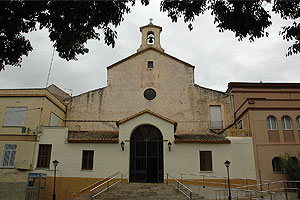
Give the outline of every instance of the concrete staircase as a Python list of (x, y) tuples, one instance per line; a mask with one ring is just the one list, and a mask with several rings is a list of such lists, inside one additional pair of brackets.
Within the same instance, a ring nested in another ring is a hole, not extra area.
[[(155, 199), (166, 200), (176, 200), (183, 199), (181, 200), (187, 199), (189, 199), (182, 194), (182, 193), (177, 191), (174, 186), (161, 183), (119, 183), (113, 187), (93, 199), (102, 200), (118, 200), (116, 199), (133, 200)], [(85, 200), (90, 198), (91, 197), (87, 194), (79, 198), (76, 199), (78, 200)], [(192, 199), (203, 200), (205, 199), (194, 193)]]

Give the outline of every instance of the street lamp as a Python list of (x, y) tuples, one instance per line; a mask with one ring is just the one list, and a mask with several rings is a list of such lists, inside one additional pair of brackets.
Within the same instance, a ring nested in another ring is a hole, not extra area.
[(229, 196), (228, 197), (229, 200), (232, 200), (231, 193), (230, 183), (229, 170), (230, 164), (231, 162), (227, 160), (224, 162), (224, 163), (227, 169), (228, 181)]
[(60, 161), (55, 160), (53, 161), (54, 169), (54, 183), (53, 196), (53, 200), (56, 200), (55, 188), (56, 180), (56, 168), (59, 162)]

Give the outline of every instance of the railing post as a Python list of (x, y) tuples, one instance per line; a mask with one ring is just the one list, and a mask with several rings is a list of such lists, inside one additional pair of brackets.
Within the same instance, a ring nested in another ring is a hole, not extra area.
[(107, 183), (107, 190), (109, 190), (109, 180)]
[(268, 181), (268, 188), (270, 195), (270, 200), (272, 200), (272, 194), (270, 188), (270, 183)]
[(190, 199), (192, 200), (192, 192), (190, 190)]
[(284, 179), (284, 188), (285, 192), (286, 200), (288, 200), (287, 190), (286, 181)]
[(91, 200), (93, 199), (93, 190), (91, 193)]
[(123, 183), (123, 174), (121, 172), (121, 183)]
[(168, 172), (167, 174), (167, 185), (168, 183)]
[(177, 185), (178, 183), (178, 193), (180, 190), (180, 186), (178, 181)]
[(181, 183), (183, 183), (183, 174), (181, 173), (180, 172), (181, 176)]

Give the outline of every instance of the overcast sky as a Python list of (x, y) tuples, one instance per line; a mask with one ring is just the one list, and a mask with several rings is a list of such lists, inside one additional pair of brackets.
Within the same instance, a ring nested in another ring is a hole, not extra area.
[[(283, 40), (279, 33), (284, 22), (277, 16), (272, 16), (273, 25), (268, 30), (269, 38), (258, 39), (251, 43), (247, 38), (240, 42), (234, 37), (234, 33), (228, 31), (220, 33), (213, 22), (213, 18), (208, 14), (197, 17), (193, 24), (194, 28), (191, 32), (181, 18), (177, 23), (172, 23), (171, 19), (167, 17), (167, 13), (159, 12), (159, 1), (152, 0), (149, 6), (141, 6), (138, 1), (130, 14), (125, 15), (125, 19), (117, 29), (118, 35), (115, 48), (107, 47), (103, 41), (88, 41), (89, 54), (78, 57), (78, 61), (66, 61), (58, 57), (57, 53), (55, 52), (48, 85), (54, 84), (69, 93), (73, 90), (73, 96), (98, 88), (106, 86), (106, 67), (135, 53), (141, 42), (141, 35), (139, 27), (149, 24), (149, 18), (153, 18), (153, 24), (157, 25), (162, 27), (161, 38), (161, 44), (165, 52), (195, 66), (195, 83), (215, 90), (226, 91), (228, 82), (244, 81), (251, 82), (299, 82), (300, 72), (300, 54), (287, 57), (285, 55), (290, 44)], [(45, 87), (53, 50), (52, 44), (49, 39), (47, 31), (43, 30), (28, 35), (34, 49), (28, 57), (24, 57), (21, 68), (7, 66), (5, 70), (0, 72), (0, 88), (34, 88)]]

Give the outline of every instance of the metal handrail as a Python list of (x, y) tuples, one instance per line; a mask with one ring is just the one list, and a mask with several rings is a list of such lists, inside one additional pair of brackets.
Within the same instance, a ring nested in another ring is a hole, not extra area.
[[(225, 179), (223, 178), (227, 179), (227, 176), (222, 176), (210, 175), (198, 174), (192, 173), (188, 173), (180, 172), (181, 176), (181, 179), (183, 175), (199, 176), (206, 177), (222, 178)], [(248, 178), (237, 177), (233, 177), (230, 179), (234, 179), (249, 180), (260, 181), (260, 179)], [(272, 182), (272, 180), (261, 180), (267, 182)]]
[[(230, 190), (237, 192), (237, 196), (235, 196), (239, 199), (241, 198), (238, 194), (239, 191), (245, 192), (250, 194), (250, 199), (251, 199), (256, 195), (270, 195), (272, 200), (272, 195), (276, 194), (277, 192), (289, 190), (293, 190), (298, 191), (298, 188), (294, 187), (286, 188), (288, 187), (281, 188), (283, 187), (271, 189), (265, 190), (256, 190), (240, 189), (244, 187), (239, 187), (241, 188), (233, 188)], [(268, 184), (273, 184), (284, 183), (285, 186), (287, 182), (288, 183), (300, 183), (300, 181), (292, 181), (283, 180), (279, 181), (273, 181), (269, 183), (260, 184), (254, 185), (250, 185), (247, 187), (255, 186), (259, 186)], [(228, 189), (224, 188), (226, 189), (214, 189), (214, 191), (216, 192), (216, 196), (217, 198), (218, 197), (217, 193), (222, 191), (226, 192)], [(222, 198), (224, 196), (218, 196)], [(254, 195), (252, 194), (253, 192), (254, 194)], [(226, 197), (225, 195), (224, 197)]]
[[(95, 198), (97, 196), (110, 188), (115, 185), (121, 182), (122, 182), (123, 176), (121, 172), (119, 171), (105, 178), (104, 179), (110, 178), (101, 184), (95, 187), (90, 190), (91, 194), (91, 199)], [(120, 174), (121, 179), (110, 185), (109, 182), (113, 180), (117, 177), (119, 176)], [(94, 193), (95, 190), (104, 185), (106, 184), (107, 185), (106, 187), (95, 194)]]
[[(182, 193), (187, 197), (190, 199), (192, 199), (192, 192), (193, 194), (192, 190), (185, 185), (180, 182), (171, 175), (167, 173), (166, 172), (167, 178), (167, 184), (169, 184), (169, 176), (174, 180), (177, 182), (178, 186), (175, 186), (177, 185), (170, 182), (171, 185), (172, 183), (173, 187), (174, 185), (176, 189)], [(189, 193), (190, 194), (186, 194), (183, 190), (181, 190), (180, 186), (181, 186), (186, 189)]]

